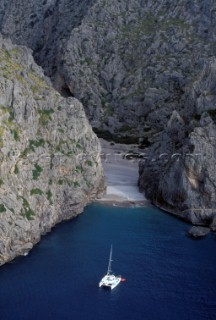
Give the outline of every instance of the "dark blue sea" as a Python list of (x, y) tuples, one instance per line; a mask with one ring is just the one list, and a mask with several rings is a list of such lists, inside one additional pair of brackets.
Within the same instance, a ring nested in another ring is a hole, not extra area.
[[(0, 320), (77, 320), (133, 320), (216, 320), (216, 235), (210, 234), (207, 238), (200, 240), (192, 240), (187, 235), (189, 225), (153, 207), (131, 208), (108, 207), (101, 205), (91, 205), (86, 208), (84, 213), (74, 220), (60, 224), (44, 237), (28, 256), (19, 258), (0, 268)], [(118, 273), (128, 280), (111, 291), (98, 288), (98, 282), (106, 272), (111, 244), (113, 245), (113, 270)]]

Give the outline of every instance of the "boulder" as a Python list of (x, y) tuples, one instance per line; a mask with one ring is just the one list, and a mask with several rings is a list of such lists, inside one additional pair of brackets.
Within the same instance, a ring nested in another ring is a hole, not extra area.
[(191, 237), (195, 238), (195, 239), (204, 237), (205, 236), (210, 232), (210, 228), (197, 226), (193, 226), (193, 228), (192, 226), (188, 232)]

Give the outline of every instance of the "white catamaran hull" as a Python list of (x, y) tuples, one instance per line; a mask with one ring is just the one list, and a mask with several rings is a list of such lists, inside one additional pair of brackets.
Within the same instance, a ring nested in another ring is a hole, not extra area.
[(121, 276), (109, 275), (105, 275), (101, 280), (99, 284), (99, 287), (105, 287), (111, 289), (111, 290), (115, 288), (121, 281)]

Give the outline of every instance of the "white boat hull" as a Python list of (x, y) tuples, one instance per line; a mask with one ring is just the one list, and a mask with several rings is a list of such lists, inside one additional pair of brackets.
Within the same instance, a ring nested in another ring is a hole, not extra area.
[(117, 276), (108, 274), (104, 276), (99, 283), (99, 287), (103, 287), (111, 289), (111, 290), (115, 288), (121, 281), (121, 276)]

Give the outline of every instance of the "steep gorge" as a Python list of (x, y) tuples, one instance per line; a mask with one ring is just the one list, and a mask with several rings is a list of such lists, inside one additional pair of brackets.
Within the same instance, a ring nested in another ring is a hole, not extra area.
[(50, 0), (25, 0), (13, 1), (0, 0), (0, 29), (3, 34), (11, 38), (14, 43), (26, 45), (32, 49), (35, 58), (51, 79), (54, 86), (64, 96), (74, 96), (83, 103), (87, 117), (98, 134), (117, 141), (128, 142), (141, 142), (147, 157), (140, 165), (139, 187), (153, 203), (179, 215), (195, 224), (205, 224), (215, 228), (216, 218), (216, 185), (215, 162), (216, 148), (215, 144), (216, 94), (215, 82), (216, 76), (215, 60), (216, 48), (216, 5), (214, 0), (201, 1), (171, 0), (94, 0), (90, 1)]
[(178, 110), (182, 116), (188, 117), (194, 113), (193, 105), (190, 106), (190, 115), (185, 107), (188, 97), (188, 92), (202, 71), (204, 66), (215, 53), (215, 42), (216, 8), (213, 0), (204, 1), (166, 0), (159, 1), (147, 0), (110, 0), (74, 1), (64, 0), (36, 1), (16, 0), (9, 1), (1, 0), (0, 28), (3, 34), (10, 37), (15, 43), (24, 44), (32, 48), (37, 62), (42, 65), (47, 75), (51, 77), (55, 87), (65, 95), (72, 95), (79, 99), (84, 105), (86, 113), (96, 131), (103, 134), (123, 141), (136, 142), (140, 139), (146, 146), (153, 142), (158, 133), (162, 131), (173, 111)]

